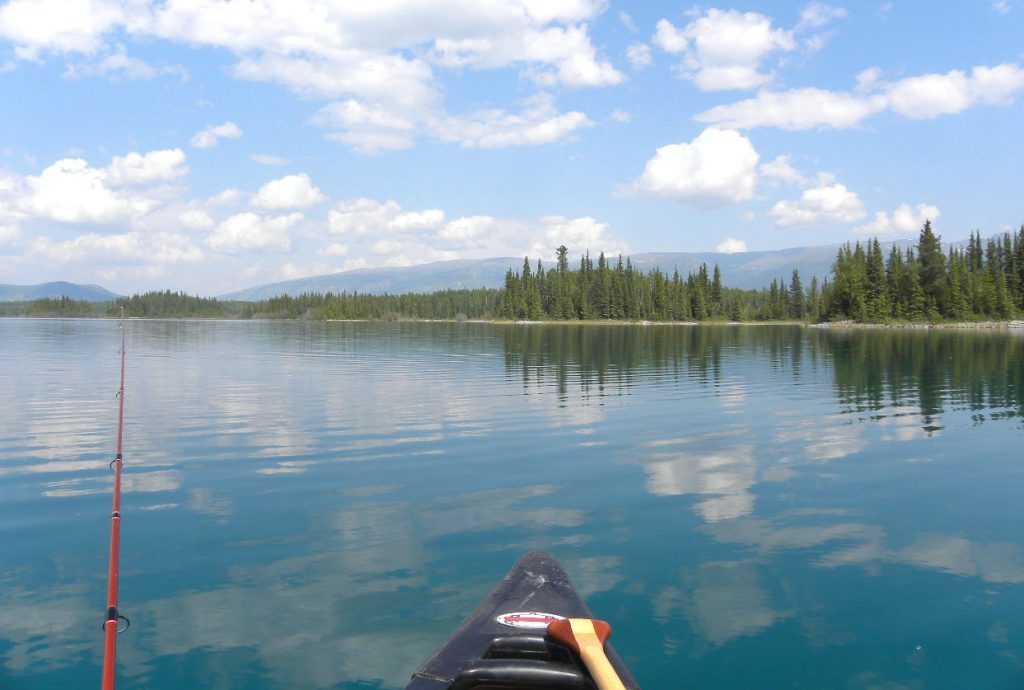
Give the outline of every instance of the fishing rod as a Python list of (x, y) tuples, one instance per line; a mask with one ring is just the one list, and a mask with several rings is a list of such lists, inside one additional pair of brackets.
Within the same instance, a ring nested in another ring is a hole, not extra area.
[[(118, 588), (120, 521), (121, 517), (120, 508), (121, 481), (123, 452), (123, 431), (126, 351), (125, 342), (125, 307), (121, 307), (120, 327), (121, 333), (120, 362), (120, 385), (117, 395), (119, 402), (116, 453), (114, 460), (110, 464), (115, 473), (113, 496), (113, 507), (111, 519), (110, 556), (109, 560), (106, 616), (103, 626), (105, 640), (101, 690), (114, 690), (115, 684), (116, 656), (116, 635), (126, 630), (130, 624), (127, 618), (119, 614), (117, 606)], [(125, 626), (119, 629), (119, 621), (124, 621)]]

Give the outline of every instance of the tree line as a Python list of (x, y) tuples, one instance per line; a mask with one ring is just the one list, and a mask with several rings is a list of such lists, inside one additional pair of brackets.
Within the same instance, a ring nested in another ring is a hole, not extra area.
[(570, 268), (566, 246), (558, 247), (555, 265), (546, 269), (541, 261), (524, 260), (521, 271), (507, 270), (502, 288), (451, 289), (434, 292), (374, 295), (355, 293), (307, 293), (248, 302), (216, 300), (168, 290), (149, 292), (100, 303), (62, 298), (0, 304), (0, 316), (117, 316), (122, 306), (129, 317), (333, 319), (412, 319), (445, 320), (478, 319), (594, 321), (607, 320), (684, 322), (789, 320), (807, 322), (850, 319), (864, 322), (1010, 319), (1024, 311), (1024, 225), (1017, 233), (1004, 233), (983, 243), (979, 232), (973, 233), (964, 247), (943, 251), (940, 239), (926, 220), (915, 246), (903, 248), (894, 245), (884, 257), (878, 238), (839, 248), (830, 281), (813, 278), (806, 287), (797, 271), (757, 291), (724, 287), (719, 266), (704, 265), (683, 277), (676, 269), (670, 277), (657, 267), (646, 272), (635, 267), (629, 257), (611, 261), (601, 252), (595, 262), (587, 252), (576, 269)]
[(847, 318), (866, 322), (940, 320), (1010, 319), (1024, 311), (1024, 225), (1018, 231), (991, 238), (983, 244), (980, 233), (973, 233), (964, 248), (950, 247), (947, 253), (943, 251), (940, 239), (927, 220), (923, 226), (916, 246), (903, 249), (893, 246), (885, 258), (877, 238), (863, 246), (858, 242), (852, 249), (848, 244), (840, 250), (833, 268), (834, 279), (826, 295), (826, 316), (832, 320)]

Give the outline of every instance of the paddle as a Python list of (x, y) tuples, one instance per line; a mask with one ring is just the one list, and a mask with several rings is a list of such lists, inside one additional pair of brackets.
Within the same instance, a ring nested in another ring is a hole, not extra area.
[(625, 690), (623, 683), (608, 660), (604, 650), (604, 644), (611, 634), (609, 623), (599, 620), (572, 618), (551, 622), (547, 628), (548, 635), (556, 641), (568, 646), (581, 657), (595, 682), (599, 690)]

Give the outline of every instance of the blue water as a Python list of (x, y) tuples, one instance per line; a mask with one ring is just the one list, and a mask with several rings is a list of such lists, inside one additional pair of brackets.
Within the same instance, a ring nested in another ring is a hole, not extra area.
[[(645, 690), (688, 688), (1023, 688), (1024, 680), (1024, 337), (1018, 333), (823, 331), (783, 327), (585, 326), (463, 324), (129, 321), (120, 604), (132, 627), (119, 638), (119, 688), (398, 688), (526, 549), (555, 552), (596, 615), (613, 623), (612, 642)], [(0, 688), (83, 688), (99, 686), (116, 413), (119, 331), (113, 320), (2, 320), (0, 324)]]

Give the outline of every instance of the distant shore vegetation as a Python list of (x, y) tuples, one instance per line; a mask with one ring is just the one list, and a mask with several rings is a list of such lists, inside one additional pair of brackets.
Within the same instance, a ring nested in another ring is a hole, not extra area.
[(502, 288), (452, 289), (434, 292), (377, 295), (353, 293), (302, 294), (249, 302), (217, 300), (168, 291), (147, 293), (100, 303), (62, 297), (0, 303), (0, 316), (61, 317), (117, 316), (122, 306), (129, 317), (180, 318), (362, 320), (655, 321), (662, 322), (769, 321), (885, 323), (1008, 320), (1024, 314), (1024, 228), (983, 241), (977, 232), (963, 246), (943, 251), (940, 238), (926, 221), (914, 247), (892, 247), (885, 256), (877, 239), (840, 247), (830, 277), (819, 284), (816, 276), (805, 285), (797, 270), (759, 290), (741, 290), (723, 285), (719, 266), (703, 267), (683, 277), (677, 270), (670, 276), (657, 269), (645, 272), (634, 267), (629, 258), (582, 255), (576, 268), (570, 266), (567, 248), (559, 247), (555, 265), (549, 268), (525, 258), (521, 271), (508, 270)]

